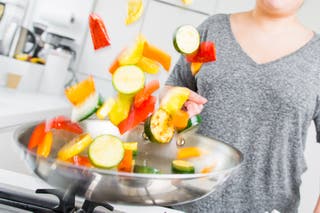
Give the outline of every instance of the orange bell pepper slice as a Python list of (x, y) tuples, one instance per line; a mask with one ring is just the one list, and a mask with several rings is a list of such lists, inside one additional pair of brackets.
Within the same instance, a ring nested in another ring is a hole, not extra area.
[(172, 121), (175, 128), (179, 131), (185, 129), (187, 127), (189, 118), (189, 114), (186, 111), (180, 110), (176, 112), (172, 117)]
[(45, 130), (45, 122), (38, 124), (33, 131), (29, 141), (28, 148), (30, 150), (36, 147), (42, 142), (44, 138), (46, 133)]
[(177, 159), (182, 159), (196, 157), (200, 157), (202, 153), (202, 150), (200, 148), (196, 147), (182, 147), (184, 148), (179, 148), (177, 152)]
[(191, 72), (194, 77), (197, 73), (198, 73), (201, 68), (203, 64), (204, 63), (198, 62), (200, 63), (196, 62), (192, 62), (194, 63), (191, 63)]
[(94, 81), (92, 76), (89, 76), (88, 78), (81, 82), (70, 87), (69, 87), (65, 90), (65, 94), (68, 99), (74, 106), (78, 106), (82, 104), (89, 96), (95, 92), (95, 86)]
[(38, 145), (37, 154), (39, 156), (47, 158), (49, 155), (50, 154), (53, 141), (53, 133), (50, 131), (46, 133), (42, 142)]
[(163, 66), (166, 71), (169, 71), (171, 64), (171, 56), (162, 50), (153, 45), (152, 45), (145, 41), (143, 51), (143, 56), (144, 56), (150, 59), (157, 61)]
[(132, 172), (133, 166), (133, 151), (131, 150), (125, 150), (124, 156), (121, 162), (119, 163), (118, 167), (118, 171), (125, 172)]

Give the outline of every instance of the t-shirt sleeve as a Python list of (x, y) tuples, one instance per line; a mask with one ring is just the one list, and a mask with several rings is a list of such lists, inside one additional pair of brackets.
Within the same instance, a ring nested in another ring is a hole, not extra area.
[(320, 96), (319, 94), (317, 102), (317, 106), (314, 118), (314, 121), (316, 129), (316, 138), (318, 143), (320, 143)]
[(190, 65), (185, 59), (183, 56), (181, 56), (168, 78), (165, 84), (169, 86), (177, 86), (186, 87), (194, 91), (196, 91), (197, 90), (195, 78), (192, 74), (191, 72)]

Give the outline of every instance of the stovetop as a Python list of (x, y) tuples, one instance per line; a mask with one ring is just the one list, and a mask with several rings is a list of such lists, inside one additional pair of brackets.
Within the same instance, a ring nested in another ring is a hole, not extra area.
[(102, 203), (98, 203), (75, 196), (72, 192), (54, 189), (50, 186), (39, 179), (31, 176), (0, 169), (0, 212), (9, 213), (19, 212), (52, 213), (67, 213), (71, 212), (78, 213), (90, 213), (92, 212), (97, 213), (104, 212), (108, 213), (112, 212), (117, 213), (136, 213), (140, 212), (157, 213), (178, 213), (179, 211), (167, 208), (156, 206), (136, 206), (116, 204), (111, 204), (106, 202)]

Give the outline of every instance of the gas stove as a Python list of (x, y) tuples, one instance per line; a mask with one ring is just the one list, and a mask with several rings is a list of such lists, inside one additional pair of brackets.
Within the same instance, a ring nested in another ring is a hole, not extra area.
[(0, 170), (0, 212), (8, 213), (19, 212), (50, 213), (90, 213), (94, 212), (97, 213), (103, 212), (126, 213), (146, 212), (155, 213), (178, 213), (178, 211), (168, 208), (153, 206), (135, 206), (115, 204), (111, 204), (106, 202), (102, 203), (99, 203), (78, 197), (70, 191), (64, 191), (53, 188), (38, 178), (6, 170)]

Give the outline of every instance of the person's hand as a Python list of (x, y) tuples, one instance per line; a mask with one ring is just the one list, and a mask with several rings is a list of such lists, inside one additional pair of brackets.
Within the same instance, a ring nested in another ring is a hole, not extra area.
[(315, 213), (320, 213), (320, 195), (317, 202), (314, 212)]
[(184, 104), (185, 108), (189, 115), (189, 117), (191, 117), (195, 115), (200, 114), (203, 109), (205, 102), (206, 104), (208, 100), (207, 99), (192, 91), (190, 91), (190, 95), (188, 101)]
[[(184, 105), (184, 110), (188, 111), (189, 117), (191, 117), (198, 114), (202, 111), (203, 108), (205, 103), (207, 103), (208, 100), (193, 91), (190, 90), (190, 93), (189, 98)], [(165, 95), (172, 87), (173, 86), (165, 86), (160, 95), (160, 99), (162, 99)]]

